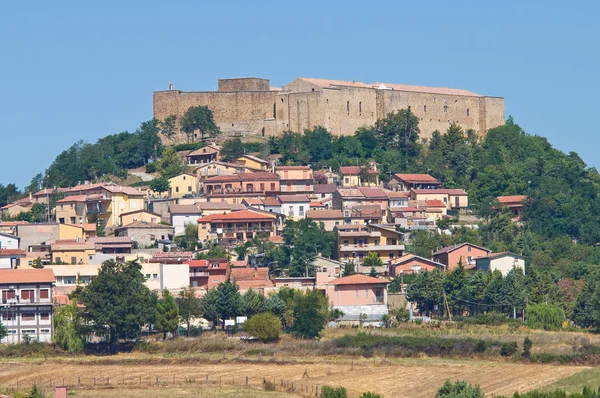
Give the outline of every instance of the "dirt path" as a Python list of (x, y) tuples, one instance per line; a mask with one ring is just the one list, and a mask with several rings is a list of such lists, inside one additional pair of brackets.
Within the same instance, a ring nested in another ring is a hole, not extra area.
[(258, 388), (265, 378), (279, 384), (283, 380), (289, 383), (312, 386), (327, 384), (346, 387), (352, 397), (366, 391), (382, 393), (386, 398), (397, 397), (433, 397), (436, 391), (448, 378), (465, 380), (473, 384), (479, 384), (487, 395), (500, 394), (511, 396), (516, 391), (522, 392), (543, 387), (555, 381), (582, 371), (586, 367), (500, 363), (483, 361), (420, 359), (379, 362), (375, 364), (368, 361), (353, 364), (350, 359), (328, 363), (318, 362), (305, 364), (295, 363), (282, 364), (265, 362), (257, 363), (215, 362), (181, 359), (157, 360), (136, 358), (130, 355), (122, 355), (108, 360), (77, 361), (71, 360), (54, 360), (31, 362), (0, 362), (0, 385), (14, 387), (17, 382), (21, 386), (37, 383), (43, 385), (66, 384), (72, 386), (82, 385), (91, 388), (107, 385), (117, 389), (137, 388), (142, 389), (153, 388), (153, 396), (158, 396), (159, 388), (196, 389), (206, 383), (206, 376), (209, 375), (209, 385), (244, 386), (248, 376), (248, 383)]

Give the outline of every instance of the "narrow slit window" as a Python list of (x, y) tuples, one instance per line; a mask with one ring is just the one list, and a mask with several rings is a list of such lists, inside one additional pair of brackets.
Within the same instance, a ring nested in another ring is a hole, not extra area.
[(351, 102), (347, 101), (347, 112), (351, 111), (350, 110), (350, 103)]
[(362, 113), (362, 102), (359, 102), (359, 113)]

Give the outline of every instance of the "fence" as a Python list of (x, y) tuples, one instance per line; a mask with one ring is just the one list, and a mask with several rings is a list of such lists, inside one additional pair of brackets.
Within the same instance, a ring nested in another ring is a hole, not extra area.
[(111, 376), (102, 377), (98, 376), (92, 376), (62, 377), (49, 379), (45, 378), (36, 379), (18, 380), (0, 387), (5, 389), (10, 393), (29, 390), (35, 385), (44, 390), (49, 390), (59, 386), (65, 386), (70, 391), (81, 389), (137, 389), (146, 389), (176, 387), (211, 388), (245, 388), (257, 390), (276, 391), (294, 393), (304, 397), (319, 397), (320, 385), (310, 383), (305, 380), (291, 380), (242, 376), (191, 375), (185, 376), (159, 376), (122, 375), (117, 377)]

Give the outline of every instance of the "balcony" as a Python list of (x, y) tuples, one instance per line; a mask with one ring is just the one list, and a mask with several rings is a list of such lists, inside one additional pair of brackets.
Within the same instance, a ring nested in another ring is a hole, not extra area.
[[(244, 225), (242, 226), (228, 227), (212, 229), (211, 232), (222, 233), (226, 233), (247, 232), (272, 232), (273, 230), (272, 225), (256, 226), (248, 226)], [(221, 230), (222, 232), (218, 231)]]
[(1, 304), (6, 306), (17, 305), (21, 305), (44, 304), (51, 304), (52, 302), (50, 298), (46, 298), (40, 299), (41, 298), (33, 299), (24, 299), (12, 298), (8, 298), (1, 301)]
[(210, 276), (209, 272), (195, 272), (190, 271), (190, 277), (206, 277)]

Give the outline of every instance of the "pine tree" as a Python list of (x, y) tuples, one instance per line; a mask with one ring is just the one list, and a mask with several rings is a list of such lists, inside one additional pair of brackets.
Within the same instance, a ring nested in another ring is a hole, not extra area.
[(172, 332), (174, 335), (179, 323), (179, 311), (174, 298), (167, 289), (164, 289), (162, 293), (162, 297), (158, 302), (156, 309), (155, 324), (155, 329), (160, 332), (163, 332), (163, 340), (166, 339), (167, 332)]

